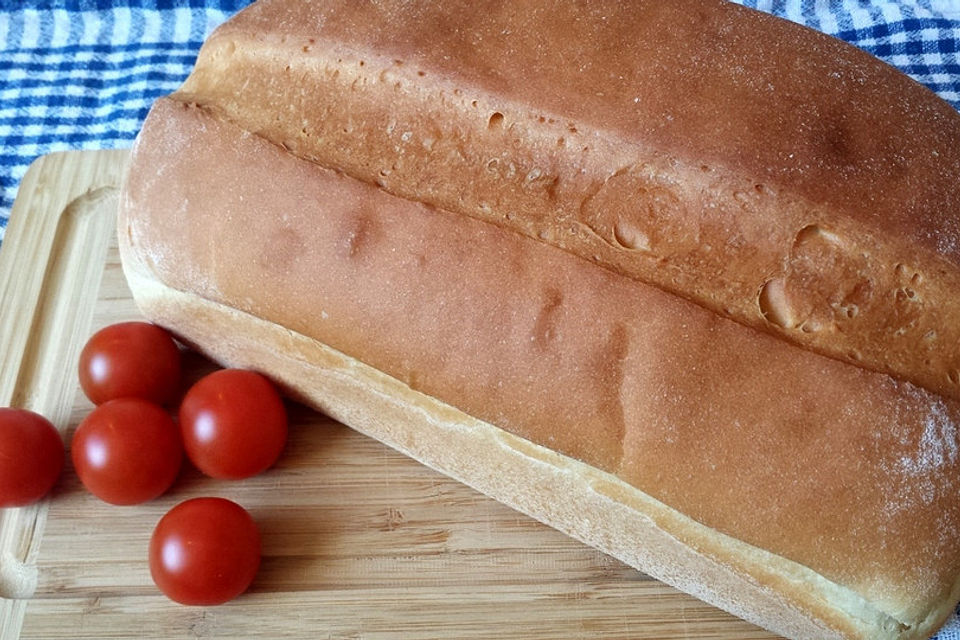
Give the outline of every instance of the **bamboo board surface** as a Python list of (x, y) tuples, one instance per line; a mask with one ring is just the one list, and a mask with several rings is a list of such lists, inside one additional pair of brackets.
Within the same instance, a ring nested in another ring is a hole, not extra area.
[[(78, 638), (569, 638), (776, 640), (774, 636), (654, 580), (306, 408), (290, 404), (290, 443), (276, 468), (243, 483), (207, 479), (186, 464), (172, 491), (152, 503), (131, 507), (108, 506), (85, 492), (69, 464), (50, 497), (35, 507), (0, 511), (0, 596), (0, 640)], [(61, 153), (38, 160), (23, 181), (0, 254), (0, 404), (26, 407), (47, 415), (68, 438), (92, 406), (79, 390), (75, 371), (80, 349), (93, 330), (110, 323), (139, 318), (122, 273), (114, 233), (118, 185), (127, 153), (121, 151)], [(182, 500), (203, 495), (225, 496), (247, 507), (261, 528), (264, 555), (260, 571), (249, 593), (221, 607), (185, 607), (170, 602), (152, 585), (147, 565), (147, 544), (154, 525), (167, 510)], [(212, 367), (197, 356), (187, 356), (187, 385)]]

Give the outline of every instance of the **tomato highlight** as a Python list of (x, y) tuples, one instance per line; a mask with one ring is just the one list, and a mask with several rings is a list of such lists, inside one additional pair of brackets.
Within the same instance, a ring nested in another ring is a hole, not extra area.
[(152, 500), (165, 492), (174, 482), (182, 465), (183, 449), (179, 430), (168, 413), (158, 405), (138, 398), (123, 398), (106, 402), (98, 407), (81, 422), (72, 438), (71, 455), (76, 472), (84, 486), (98, 498), (115, 505), (133, 505)]
[(237, 480), (253, 476), (272, 466), (282, 453), (287, 437), (287, 416), (281, 397), (267, 378), (253, 371), (234, 369), (223, 369), (207, 375), (188, 390), (181, 404), (179, 417), (185, 450), (190, 460), (202, 472), (214, 478)]
[(205, 497), (188, 500), (175, 506), (158, 522), (149, 543), (149, 563), (152, 578), (160, 590), (173, 601), (188, 605), (218, 605), (237, 597), (249, 588), (259, 568), (261, 556), (261, 542), (258, 528), (249, 513), (238, 504), (222, 498)]
[(79, 376), (81, 387), (89, 399), (98, 405), (110, 400), (125, 397), (138, 397), (161, 405), (173, 402), (179, 392), (181, 375), (181, 353), (169, 332), (159, 326), (144, 322), (125, 322), (108, 326), (98, 331), (89, 339), (81, 353), (79, 364)]

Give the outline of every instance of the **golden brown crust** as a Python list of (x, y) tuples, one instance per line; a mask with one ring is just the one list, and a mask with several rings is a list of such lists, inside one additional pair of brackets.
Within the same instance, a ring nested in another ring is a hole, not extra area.
[[(465, 413), (605, 471), (720, 537), (806, 568), (826, 584), (800, 586), (770, 567), (758, 586), (747, 551), (724, 542), (723, 579), (705, 575), (698, 587), (696, 570), (640, 552), (632, 538), (592, 519), (590, 527), (572, 517), (583, 505), (558, 499), (544, 519), (682, 587), (730, 608), (741, 588), (767, 594), (735, 612), (786, 633), (766, 598), (785, 598), (798, 608), (784, 617), (819, 621), (843, 637), (920, 637), (951, 611), (960, 570), (960, 542), (953, 534), (960, 523), (958, 433), (959, 406), (904, 383), (804, 351), (731, 322), (652, 287), (613, 274), (569, 254), (490, 225), (411, 202), (301, 160), (200, 109), (164, 98), (155, 106), (138, 141), (122, 204), (121, 236), (133, 257), (166, 285), (236, 308), (331, 346)], [(427, 426), (421, 435), (408, 423), (410, 441), (399, 445), (421, 457), (440, 455)], [(348, 424), (376, 422), (378, 408), (357, 400), (343, 416)], [(531, 489), (520, 476), (500, 490), (517, 504)], [(199, 323), (189, 308), (167, 320), (176, 329)], [(880, 636), (880, 622), (905, 628)], [(875, 633), (856, 631), (851, 614)], [(803, 629), (791, 637), (826, 637)], [(216, 353), (219, 339), (200, 343)], [(494, 453), (479, 466), (500, 462)], [(458, 462), (441, 467), (455, 474)]]
[(561, 3), (454, 0), (438, 3), (262, 0), (220, 29), (205, 46), (180, 99), (199, 102), (299, 155), (406, 197), (503, 225), (690, 299), (718, 313), (833, 357), (896, 375), (942, 394), (960, 396), (960, 234), (956, 214), (960, 206), (960, 117), (950, 106), (905, 76), (857, 49), (799, 26), (720, 0)]

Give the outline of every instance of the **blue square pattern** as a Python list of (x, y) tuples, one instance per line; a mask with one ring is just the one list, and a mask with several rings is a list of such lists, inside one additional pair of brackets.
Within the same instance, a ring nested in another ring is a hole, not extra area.
[[(129, 147), (154, 99), (177, 88), (191, 68), (200, 45), (213, 28), (251, 1), (245, 0), (0, 0), (0, 237), (1, 241), (16, 189), (30, 162), (40, 155), (60, 150)], [(789, 19), (843, 39), (892, 64), (940, 95), (956, 108), (960, 108), (960, 0), (735, 0), (742, 4)], [(955, 614), (936, 640), (960, 640), (960, 621)]]
[(1, 240), (16, 190), (29, 164), (40, 155), (61, 150), (129, 147), (154, 99), (178, 88), (192, 67), (200, 46), (212, 29), (252, 0), (0, 0), (0, 236)]

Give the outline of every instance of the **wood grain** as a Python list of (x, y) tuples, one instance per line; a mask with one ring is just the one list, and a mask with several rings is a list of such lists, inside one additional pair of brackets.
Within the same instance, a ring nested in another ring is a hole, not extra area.
[[(774, 636), (664, 585), (419, 464), (315, 412), (290, 403), (291, 431), (287, 451), (274, 470), (240, 483), (212, 480), (186, 465), (172, 491), (149, 505), (112, 507), (86, 494), (69, 467), (51, 497), (36, 508), (3, 511), (0, 534), (0, 592), (31, 598), (0, 601), (0, 638), (351, 638), (696, 638), (775, 640)], [(123, 278), (113, 234), (116, 189), (125, 156), (124, 152), (79, 152), (42, 159), (24, 180), (0, 256), (0, 292), (2, 296), (0, 400), (44, 412), (69, 436), (92, 406), (79, 392), (74, 371), (80, 347), (94, 328), (139, 317)], [(184, 607), (168, 601), (152, 586), (145, 553), (154, 524), (175, 503), (200, 495), (224, 496), (248, 507), (261, 528), (264, 545), (263, 566), (250, 592), (221, 607)], [(185, 387), (212, 367), (197, 356), (189, 355)]]

